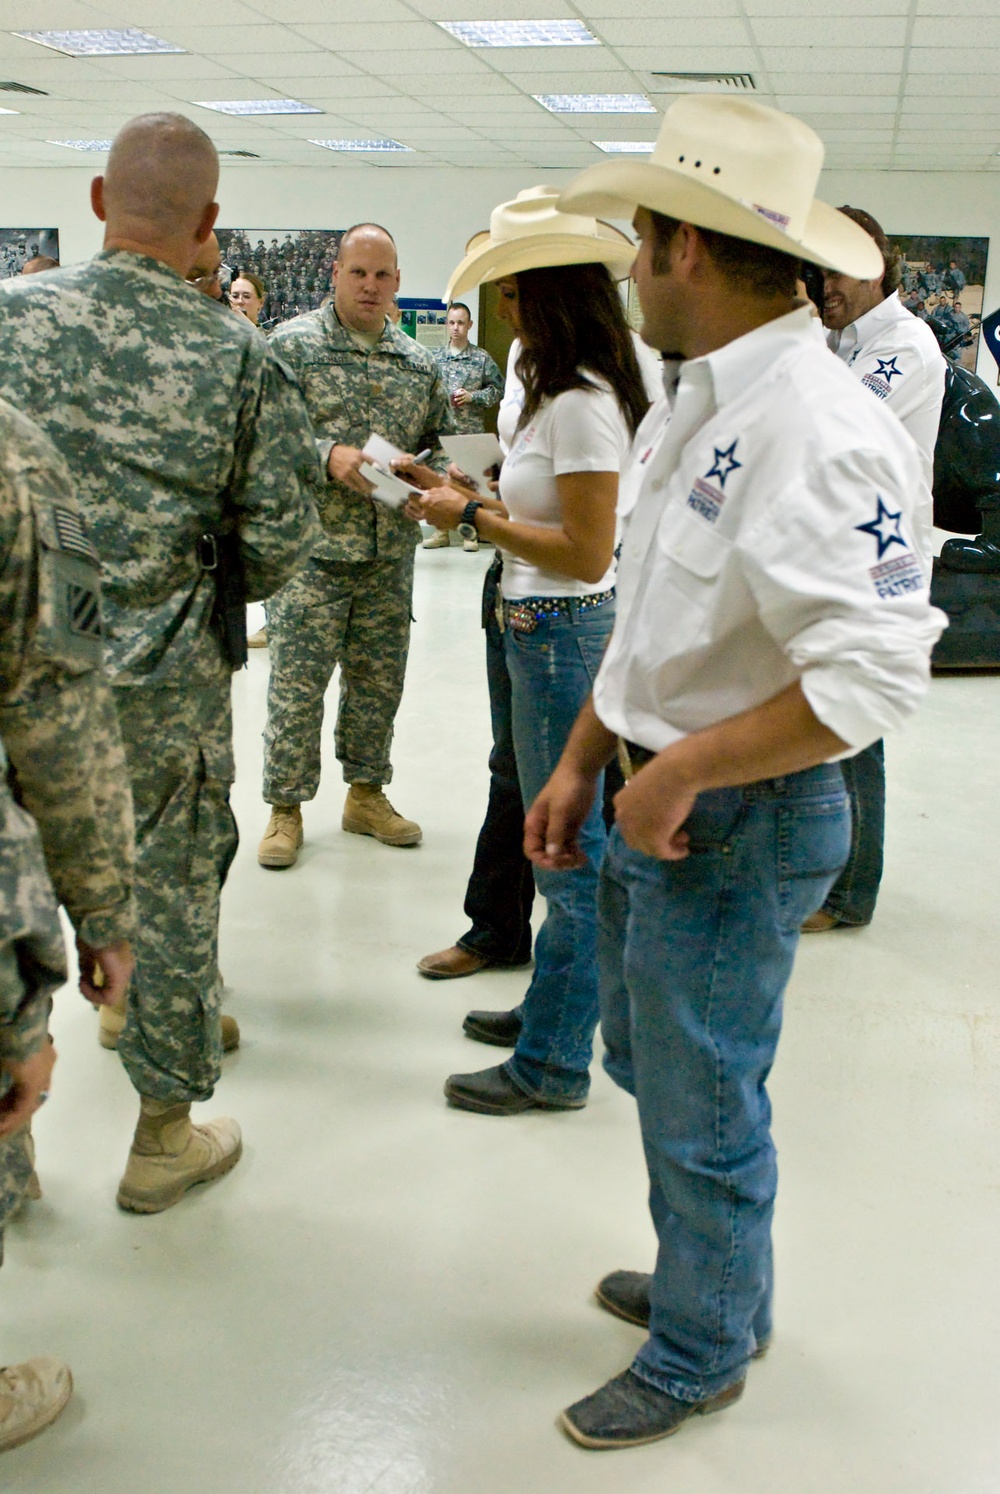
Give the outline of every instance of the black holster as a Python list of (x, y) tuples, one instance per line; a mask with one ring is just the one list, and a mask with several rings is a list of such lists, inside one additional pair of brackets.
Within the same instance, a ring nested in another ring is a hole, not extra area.
[(213, 574), (215, 594), (211, 621), (225, 660), (234, 671), (246, 665), (248, 657), (246, 615), (246, 596), (238, 533), (203, 534), (198, 547), (203, 569)]

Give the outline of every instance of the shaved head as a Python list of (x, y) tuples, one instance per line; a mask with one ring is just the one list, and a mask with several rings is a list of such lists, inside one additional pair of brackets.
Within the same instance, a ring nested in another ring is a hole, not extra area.
[(212, 206), (219, 178), (218, 156), (212, 141), (197, 125), (178, 113), (154, 113), (137, 117), (122, 128), (112, 144), (101, 190), (102, 213), (112, 237), (138, 243), (158, 244), (200, 234), (208, 208)]
[(389, 231), (381, 225), (370, 222), (355, 224), (346, 230), (342, 235), (338, 248), (337, 259), (346, 258), (347, 252), (358, 239), (362, 240), (387, 242), (392, 248), (393, 256), (397, 255), (395, 241)]

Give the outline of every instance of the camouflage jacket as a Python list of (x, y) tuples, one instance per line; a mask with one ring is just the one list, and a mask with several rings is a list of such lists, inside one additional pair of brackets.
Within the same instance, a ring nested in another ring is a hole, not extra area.
[(132, 805), (117, 718), (101, 662), (100, 601), (96, 557), (83, 530), (69, 471), (49, 440), (20, 413), (0, 400), (0, 734), (12, 767), (16, 794), (38, 824), (52, 881), (79, 937), (95, 947), (130, 936), (133, 930), (132, 885), (133, 838)]
[[(282, 324), (271, 336), (270, 346), (291, 366), (303, 390), (324, 468), (333, 445), (342, 444), (362, 448), (373, 431), (411, 455), (436, 446), (438, 434), (455, 431), (448, 395), (430, 353), (387, 321), (380, 341), (370, 350), (361, 347), (338, 318), (332, 303)], [(318, 500), (323, 537), (315, 552), (316, 557), (345, 562), (401, 558), (419, 539), (419, 525), (402, 514), (358, 494), (328, 477)], [(434, 461), (443, 471), (443, 453)]]
[(456, 429), (460, 434), (481, 432), (484, 426), (483, 417), (486, 410), (499, 404), (504, 392), (504, 377), (492, 357), (483, 349), (471, 343), (460, 353), (454, 353), (448, 346), (435, 350), (434, 357), (450, 395), (460, 388), (467, 390), (471, 396), (471, 403), (452, 410)]
[[(36, 828), (27, 814), (16, 805), (6, 782), (6, 762), (0, 747), (0, 1061), (22, 1062), (40, 1049), (46, 1038), (52, 993), (67, 979), (65, 952), (55, 899), (46, 871)], [(0, 1094), (9, 1086), (0, 1077)]]
[(0, 392), (40, 424), (69, 464), (87, 527), (101, 560), (108, 667), (114, 686), (222, 685), (229, 676), (210, 622), (215, 588), (212, 572), (202, 567), (201, 535), (238, 529), (248, 600), (268, 596), (305, 563), (318, 536), (312, 495), (319, 476), (307, 415), (295, 382), (250, 323), (235, 315), (227, 317), (170, 268), (150, 257), (111, 249), (80, 266), (0, 283)]

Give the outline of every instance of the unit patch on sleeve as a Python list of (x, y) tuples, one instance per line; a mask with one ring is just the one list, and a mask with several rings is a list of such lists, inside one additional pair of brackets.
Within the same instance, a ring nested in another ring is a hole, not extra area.
[[(738, 438), (726, 449), (713, 448), (713, 462), (704, 476), (696, 478), (692, 489), (687, 498), (687, 505), (710, 523), (716, 522), (725, 500), (725, 482), (732, 472), (742, 467), (743, 463), (735, 459), (735, 450), (738, 443)], [(715, 478), (718, 485), (709, 480)]]

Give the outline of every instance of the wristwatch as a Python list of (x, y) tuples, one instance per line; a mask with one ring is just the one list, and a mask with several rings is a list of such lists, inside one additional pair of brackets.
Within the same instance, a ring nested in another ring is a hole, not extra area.
[(457, 533), (465, 540), (478, 540), (478, 532), (475, 525), (475, 513), (483, 506), (480, 500), (470, 500), (464, 508), (461, 519), (457, 526)]

